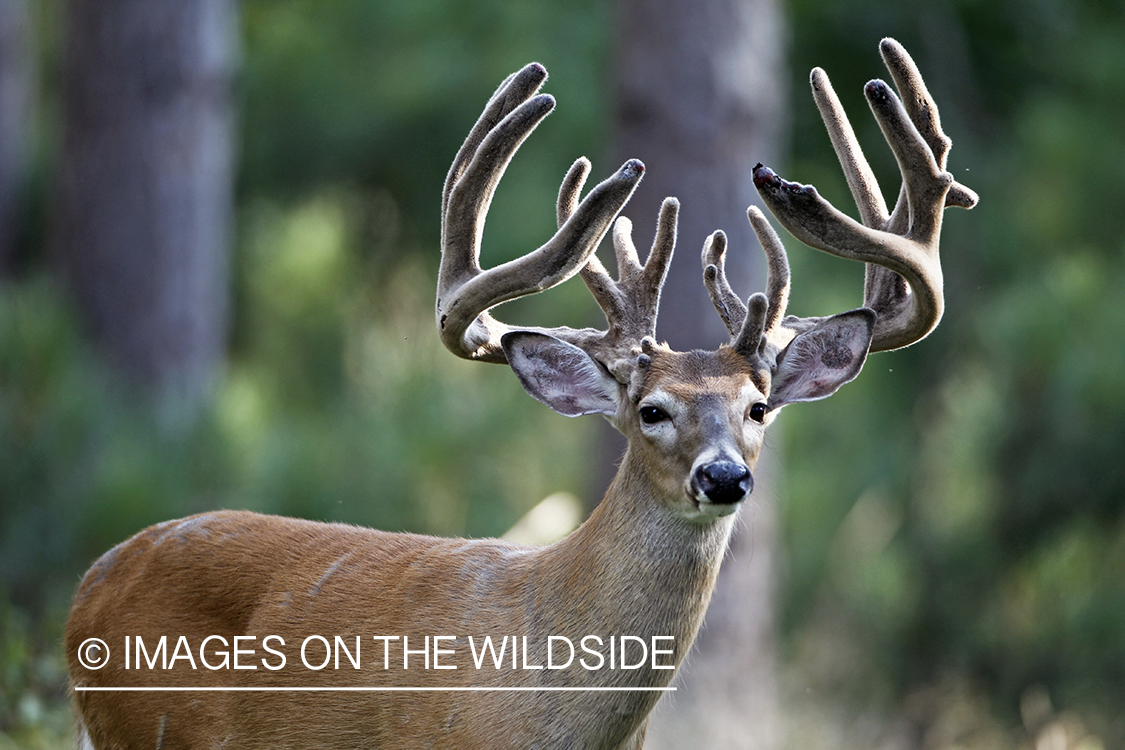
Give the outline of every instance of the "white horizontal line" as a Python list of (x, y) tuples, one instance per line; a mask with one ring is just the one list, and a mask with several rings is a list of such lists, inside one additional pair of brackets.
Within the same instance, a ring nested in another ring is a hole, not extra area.
[(665, 692), (676, 691), (676, 687), (578, 687), (556, 686), (532, 687), (116, 687), (74, 686), (75, 692)]

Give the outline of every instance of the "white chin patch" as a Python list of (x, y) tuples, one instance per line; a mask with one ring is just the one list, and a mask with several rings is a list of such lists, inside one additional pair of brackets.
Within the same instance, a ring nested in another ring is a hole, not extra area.
[(721, 517), (730, 515), (737, 511), (742, 502), (726, 504), (719, 504), (707, 502), (700, 505), (701, 510), (714, 517)]
[(700, 498), (695, 498), (693, 504), (700, 518), (718, 518), (730, 515), (737, 511), (742, 504), (742, 501), (731, 503), (714, 503), (704, 496)]

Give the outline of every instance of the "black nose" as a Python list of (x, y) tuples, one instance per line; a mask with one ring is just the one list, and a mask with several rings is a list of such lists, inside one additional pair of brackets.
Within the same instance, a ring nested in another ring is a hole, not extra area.
[(732, 504), (740, 501), (753, 489), (753, 479), (749, 469), (742, 463), (724, 460), (710, 463), (699, 467), (693, 477), (693, 483), (697, 491), (701, 492), (712, 502), (718, 504)]

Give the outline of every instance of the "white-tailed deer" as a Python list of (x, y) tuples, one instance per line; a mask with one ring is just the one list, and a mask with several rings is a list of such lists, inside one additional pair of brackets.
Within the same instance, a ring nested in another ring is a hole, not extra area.
[[(567, 173), (558, 200), (558, 233), (539, 250), (487, 271), (480, 269), (478, 254), (486, 212), (501, 175), (520, 144), (555, 105), (540, 89), (547, 71), (532, 63), (500, 86), (453, 162), (444, 189), (437, 323), (443, 343), (459, 357), (510, 365), (531, 395), (564, 415), (603, 414), (629, 439), (628, 450), (603, 501), (580, 528), (554, 545), (532, 549), (496, 540), (445, 539), (236, 512), (214, 512), (152, 526), (116, 547), (92, 565), (77, 593), (66, 631), (66, 651), (84, 735), (96, 748), (640, 748), (648, 714), (682, 662), (703, 619), (737, 509), (748, 495), (765, 428), (786, 403), (824, 398), (857, 375), (869, 351), (907, 346), (928, 334), (943, 312), (938, 236), (945, 205), (972, 206), (976, 197), (944, 171), (949, 144), (915, 65), (898, 44), (886, 39), (881, 48), (903, 102), (881, 80), (867, 83), (866, 96), (900, 165), (904, 188), (889, 214), (825, 75), (814, 71), (813, 89), (860, 210), (862, 224), (831, 208), (812, 188), (785, 182), (761, 166), (753, 178), (767, 205), (792, 233), (815, 248), (869, 263), (865, 307), (824, 318), (786, 317), (790, 270), (782, 244), (759, 211), (748, 215), (769, 259), (767, 291), (741, 302), (724, 277), (725, 236), (716, 231), (703, 246), (704, 282), (732, 340), (715, 351), (674, 352), (654, 339), (659, 294), (676, 237), (677, 201), (663, 203), (653, 249), (641, 266), (624, 218), (614, 219), (641, 178), (644, 165), (633, 160), (577, 202), (590, 165), (582, 158)], [(543, 290), (579, 272), (606, 315), (607, 330), (513, 328), (487, 312), (501, 302)], [(613, 280), (592, 252), (612, 226), (620, 278)]]

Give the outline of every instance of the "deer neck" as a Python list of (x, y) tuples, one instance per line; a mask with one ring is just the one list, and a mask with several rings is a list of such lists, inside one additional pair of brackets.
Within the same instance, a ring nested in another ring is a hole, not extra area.
[(567, 600), (557, 611), (565, 613), (559, 622), (550, 623), (548, 627), (586, 628), (584, 632), (611, 635), (674, 636), (677, 665), (686, 653), (702, 621), (733, 526), (733, 515), (702, 523), (688, 521), (671, 510), (680, 498), (663, 498), (629, 450), (604, 499), (583, 525), (563, 540), (542, 550), (540, 561), (549, 584), (540, 589)]

